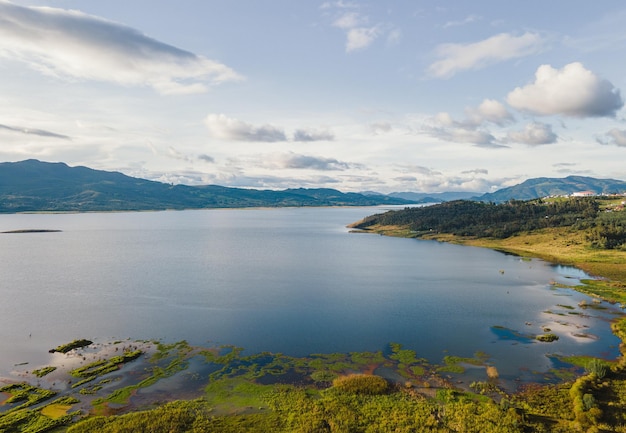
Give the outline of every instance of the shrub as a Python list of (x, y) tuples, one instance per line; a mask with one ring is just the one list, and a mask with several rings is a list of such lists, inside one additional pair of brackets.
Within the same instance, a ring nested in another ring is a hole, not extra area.
[(535, 338), (539, 341), (544, 342), (552, 342), (557, 340), (560, 338), (556, 335), (551, 333), (548, 333), (546, 334), (539, 335)]
[(589, 374), (595, 374), (598, 379), (604, 378), (607, 372), (607, 365), (601, 360), (596, 358), (591, 360), (587, 363), (585, 369)]
[(384, 393), (388, 390), (389, 386), (388, 382), (384, 378), (375, 375), (357, 374), (351, 374), (351, 375), (339, 377), (333, 380), (333, 387), (339, 390), (350, 393), (359, 394), (375, 395)]

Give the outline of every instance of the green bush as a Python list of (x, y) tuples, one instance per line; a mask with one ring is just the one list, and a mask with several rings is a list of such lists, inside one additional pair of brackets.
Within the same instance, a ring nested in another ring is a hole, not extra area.
[(596, 358), (588, 362), (585, 368), (586, 371), (591, 374), (595, 374), (598, 379), (601, 379), (605, 377), (607, 372), (607, 365), (601, 360)]
[(379, 376), (362, 374), (351, 374), (351, 375), (339, 377), (333, 380), (333, 387), (339, 390), (350, 393), (372, 395), (383, 394), (388, 391), (389, 385), (385, 379)]

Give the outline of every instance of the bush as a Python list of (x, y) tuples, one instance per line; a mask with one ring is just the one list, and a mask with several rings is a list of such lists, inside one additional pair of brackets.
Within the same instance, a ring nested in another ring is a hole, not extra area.
[(591, 374), (595, 374), (598, 379), (604, 378), (607, 372), (607, 366), (602, 360), (595, 358), (588, 362), (585, 368), (586, 371)]
[(379, 376), (362, 374), (351, 374), (353, 375), (343, 376), (333, 380), (333, 387), (341, 391), (356, 394), (360, 394), (375, 395), (387, 392), (389, 385), (385, 379)]
[(535, 338), (539, 341), (544, 342), (552, 342), (557, 340), (560, 338), (556, 335), (551, 333), (548, 333), (546, 334), (539, 335)]

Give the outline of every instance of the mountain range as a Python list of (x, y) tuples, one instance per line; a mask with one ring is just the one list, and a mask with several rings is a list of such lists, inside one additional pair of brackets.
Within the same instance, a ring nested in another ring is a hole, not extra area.
[(135, 211), (142, 210), (301, 206), (354, 206), (399, 205), (467, 199), (494, 202), (503, 202), (513, 199), (524, 200), (553, 195), (565, 195), (582, 191), (590, 191), (596, 194), (626, 193), (626, 182), (617, 180), (572, 176), (561, 179), (549, 178), (530, 179), (518, 185), (487, 194), (460, 192), (432, 193), (399, 192), (386, 195), (375, 193), (345, 193), (332, 189), (287, 189), (282, 191), (233, 188), (215, 185), (194, 186), (182, 185), (173, 185), (128, 176), (121, 173), (96, 170), (85, 167), (70, 167), (63, 163), (50, 163), (32, 159), (24, 161), (0, 163), (0, 213), (37, 212)]
[(626, 181), (611, 179), (598, 179), (590, 177), (578, 176), (569, 176), (564, 178), (545, 178), (545, 177), (530, 179), (520, 184), (514, 186), (501, 189), (493, 193), (486, 193), (477, 198), (479, 201), (499, 203), (508, 201), (512, 199), (519, 200), (528, 200), (542, 197), (570, 195), (574, 193), (586, 192), (587, 191), (597, 195), (618, 193), (621, 194), (626, 193)]
[(199, 186), (173, 185), (126, 176), (122, 173), (96, 170), (85, 167), (70, 167), (63, 163), (50, 163), (31, 159), (19, 162), (0, 163), (0, 212), (7, 213), (45, 211), (55, 212), (114, 211), (254, 207), (307, 206), (354, 206), (395, 205), (410, 204), (407, 200), (385, 196), (367, 196), (356, 193), (345, 193), (332, 189), (289, 189), (281, 191), (232, 188), (214, 185)]

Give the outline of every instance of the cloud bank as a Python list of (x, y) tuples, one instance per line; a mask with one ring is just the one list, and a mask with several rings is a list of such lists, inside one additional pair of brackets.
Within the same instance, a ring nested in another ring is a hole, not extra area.
[(24, 7), (0, 0), (0, 57), (22, 62), (43, 73), (60, 78), (111, 82), (127, 86), (148, 86), (163, 94), (205, 93), (208, 85), (242, 78), (234, 70), (220, 63), (166, 44), (151, 38), (129, 27), (80, 12), (47, 7)]
[(600, 78), (584, 67), (581, 63), (575, 62), (567, 65), (561, 69), (556, 69), (549, 65), (542, 65), (536, 70), (534, 82), (523, 87), (518, 87), (508, 94), (507, 103), (516, 109), (538, 115), (551, 115), (560, 114), (568, 116), (581, 118), (588, 117), (614, 117), (616, 112), (623, 107), (624, 103), (618, 90), (609, 81)]

